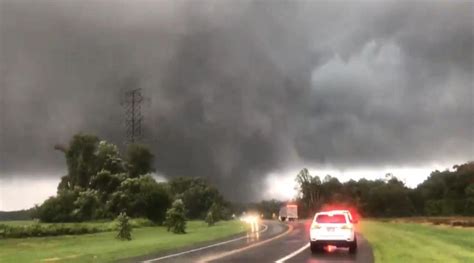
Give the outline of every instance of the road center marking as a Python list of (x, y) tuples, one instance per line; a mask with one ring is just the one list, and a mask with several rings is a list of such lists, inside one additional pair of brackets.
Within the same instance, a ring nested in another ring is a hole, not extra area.
[(297, 250), (286, 256), (274, 262), (276, 263), (280, 263), (284, 262), (289, 259), (297, 255), (306, 249), (310, 246), (310, 245), (309, 241), (307, 244)]
[[(149, 263), (159, 261), (161, 260), (179, 256), (210, 248), (215, 247), (233, 242), (244, 239), (248, 238), (247, 235), (233, 239), (217, 243), (206, 246), (193, 249), (185, 251), (178, 253), (168, 255), (152, 259), (143, 261), (143, 263)], [(268, 230), (268, 226), (262, 223), (263, 229), (257, 232), (258, 233), (262, 233)]]

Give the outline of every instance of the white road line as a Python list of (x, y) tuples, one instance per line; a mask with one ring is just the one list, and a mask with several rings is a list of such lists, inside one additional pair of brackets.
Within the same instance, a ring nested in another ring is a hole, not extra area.
[[(144, 261), (142, 262), (145, 263), (149, 263), (158, 261), (169, 258), (176, 257), (182, 255), (191, 253), (218, 246), (233, 242), (244, 239), (248, 238), (247, 236), (244, 236), (237, 238), (206, 246), (197, 248), (182, 252), (156, 258)], [(258, 233), (262, 233), (268, 230), (268, 226), (264, 224), (262, 224), (263, 228), (262, 230), (258, 231)]]
[(310, 245), (309, 241), (307, 244), (290, 254), (274, 262), (276, 263), (280, 263), (284, 262), (289, 259), (297, 255), (306, 249), (310, 246)]

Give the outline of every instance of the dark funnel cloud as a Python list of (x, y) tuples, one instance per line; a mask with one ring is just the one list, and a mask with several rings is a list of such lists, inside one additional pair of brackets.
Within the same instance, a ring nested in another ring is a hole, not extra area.
[(65, 172), (63, 156), (52, 149), (55, 143), (65, 143), (77, 132), (92, 133), (119, 145), (123, 140), (123, 110), (120, 105), (120, 92), (127, 88), (141, 88), (146, 99), (144, 106), (146, 142), (156, 155), (156, 171), (167, 176), (203, 176), (219, 186), (230, 199), (257, 199), (267, 173), (302, 165), (315, 167), (323, 165), (343, 169), (391, 166), (414, 166), (432, 163), (474, 159), (474, 117), (473, 95), (474, 11), (472, 2), (458, 1), (383, 2), (362, 2), (198, 1), (24, 1), (2, 0), (0, 4), (0, 129), (0, 173), (2, 177), (33, 177), (39, 174), (61, 174)]

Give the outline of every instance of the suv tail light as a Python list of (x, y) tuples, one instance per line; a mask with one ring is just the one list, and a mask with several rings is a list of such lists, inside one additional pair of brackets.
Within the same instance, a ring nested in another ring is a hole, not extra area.
[(311, 229), (321, 229), (322, 227), (318, 224), (313, 224), (311, 227)]
[(353, 228), (352, 225), (346, 224), (348, 225), (344, 225), (340, 228), (343, 229), (352, 229)]

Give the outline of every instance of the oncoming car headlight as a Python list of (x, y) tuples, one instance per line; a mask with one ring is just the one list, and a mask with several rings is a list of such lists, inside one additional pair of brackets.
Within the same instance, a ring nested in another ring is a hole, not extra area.
[(242, 221), (250, 224), (254, 224), (258, 223), (259, 219), (259, 217), (254, 215), (246, 215), (241, 218)]

